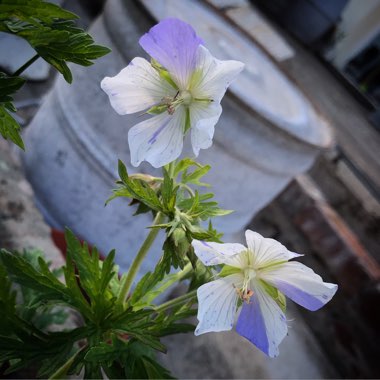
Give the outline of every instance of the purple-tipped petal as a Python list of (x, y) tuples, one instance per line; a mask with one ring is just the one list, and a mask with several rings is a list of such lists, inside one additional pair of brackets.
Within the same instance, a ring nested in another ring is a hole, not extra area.
[(269, 268), (261, 274), (261, 278), (277, 288), (288, 297), (295, 302), (309, 310), (314, 311), (319, 309), (332, 299), (337, 290), (338, 286), (335, 284), (323, 282), (322, 278), (312, 270), (306, 266), (298, 262), (288, 262), (273, 268)]
[(238, 333), (247, 339), (263, 352), (271, 357), (275, 357), (279, 354), (278, 346), (287, 334), (287, 325), (285, 316), (277, 304), (265, 291), (258, 285), (254, 287), (254, 294), (249, 304), (244, 303), (242, 310), (237, 323), (236, 330)]
[(179, 88), (185, 90), (187, 86), (191, 75), (195, 68), (196, 62), (196, 54), (198, 46), (204, 42), (196, 35), (193, 28), (188, 24), (178, 19), (172, 18), (168, 18), (153, 27), (145, 34), (141, 37), (139, 42), (143, 49), (169, 71)]

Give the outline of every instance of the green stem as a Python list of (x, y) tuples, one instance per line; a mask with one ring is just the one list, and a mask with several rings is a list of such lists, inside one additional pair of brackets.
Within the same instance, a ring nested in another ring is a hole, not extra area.
[(198, 290), (193, 290), (193, 291), (168, 301), (162, 304), (155, 308), (155, 312), (160, 312), (178, 305), (183, 303), (196, 297), (197, 291)]
[[(126, 276), (123, 278), (120, 290), (118, 296), (118, 301), (124, 302), (132, 286), (134, 280), (143, 261), (155, 239), (160, 229), (158, 228), (151, 228), (149, 233), (142, 245), (135, 258)], [(154, 220), (153, 225), (158, 225), (163, 222), (164, 216), (161, 212), (158, 212)]]
[(161, 294), (165, 291), (171, 286), (175, 283), (178, 282), (186, 276), (192, 270), (192, 266), (189, 262), (182, 270), (174, 274), (169, 276), (170, 278), (169, 280), (165, 282), (157, 289), (156, 290), (157, 294), (156, 298), (159, 294)]
[(179, 186), (187, 190), (188, 193), (192, 196), (196, 195), (195, 194), (193, 190), (186, 184), (182, 183), (179, 183)]
[(23, 65), (17, 70), (16, 70), (12, 76), (18, 76), (24, 71), (37, 60), (40, 56), (41, 55), (37, 54), (34, 56)]
[(173, 178), (174, 174), (174, 172), (176, 164), (176, 160), (172, 161), (172, 162), (168, 164), (168, 173), (171, 179), (172, 177), (175, 181), (175, 178)]
[(80, 349), (63, 364), (54, 374), (49, 377), (49, 380), (55, 379), (59, 379), (66, 378), (67, 373), (69, 370), (74, 361), (78, 355), (80, 353), (87, 347), (85, 346)]

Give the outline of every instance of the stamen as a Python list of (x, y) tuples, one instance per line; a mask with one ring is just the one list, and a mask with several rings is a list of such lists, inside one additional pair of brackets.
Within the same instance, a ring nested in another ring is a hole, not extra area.
[(254, 292), (250, 289), (245, 288), (243, 284), (243, 288), (240, 289), (233, 285), (240, 299), (247, 304), (250, 304), (250, 300), (251, 298), (254, 294)]

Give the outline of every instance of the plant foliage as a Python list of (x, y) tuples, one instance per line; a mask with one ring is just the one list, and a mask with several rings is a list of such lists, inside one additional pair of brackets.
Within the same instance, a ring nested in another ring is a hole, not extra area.
[[(103, 371), (110, 378), (171, 378), (170, 373), (157, 362), (154, 355), (156, 351), (166, 352), (166, 347), (159, 341), (162, 336), (182, 332), (192, 331), (194, 326), (178, 321), (192, 315), (196, 312), (191, 308), (192, 301), (174, 307), (168, 312), (157, 309), (153, 302), (157, 295), (179, 279), (174, 274), (165, 278), (165, 281), (147, 281), (148, 276), (144, 277), (137, 286), (134, 293), (127, 303), (118, 300), (120, 285), (117, 268), (114, 264), (114, 250), (109, 253), (104, 261), (100, 260), (98, 251), (94, 248), (90, 250), (86, 243), (82, 243), (67, 229), (65, 235), (67, 246), (67, 263), (61, 270), (51, 270), (40, 252), (34, 251), (22, 254), (12, 253), (5, 250), (0, 250), (0, 316), (2, 320), (0, 327), (0, 364), (7, 368), (6, 374), (25, 368), (35, 368), (39, 377), (64, 377), (84, 370), (84, 378), (102, 378)], [(82, 321), (79, 326), (68, 329), (51, 329), (52, 326), (65, 322), (68, 315)]]
[[(58, 70), (63, 76), (67, 82), (71, 83), (73, 78), (67, 63), (70, 62), (84, 66), (92, 65), (92, 61), (107, 54), (110, 50), (105, 47), (95, 44), (91, 36), (82, 29), (75, 26), (74, 20), (78, 18), (76, 15), (54, 4), (39, 0), (0, 0), (0, 32), (10, 33), (26, 40), (36, 52), (36, 54)], [(20, 126), (8, 111), (17, 112), (12, 103), (12, 96), (23, 84), (25, 80), (17, 76), (10, 76), (0, 73), (0, 133), (5, 139), (9, 139), (24, 150), (24, 145), (19, 132)]]

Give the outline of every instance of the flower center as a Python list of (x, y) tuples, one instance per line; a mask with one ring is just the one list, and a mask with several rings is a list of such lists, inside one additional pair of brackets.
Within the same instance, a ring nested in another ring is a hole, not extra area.
[(250, 303), (250, 299), (254, 294), (253, 290), (250, 289), (251, 280), (255, 278), (256, 276), (256, 272), (253, 268), (249, 266), (250, 267), (244, 268), (243, 273), (244, 278), (242, 288), (236, 290), (239, 296), (242, 301), (247, 303), (248, 304)]
[(186, 90), (180, 92), (179, 97), (182, 101), (183, 104), (187, 106), (190, 105), (193, 99), (193, 98), (190, 92)]
[(249, 281), (254, 278), (256, 277), (256, 273), (255, 269), (252, 268), (252, 267), (248, 267), (244, 269), (244, 276), (245, 280)]

